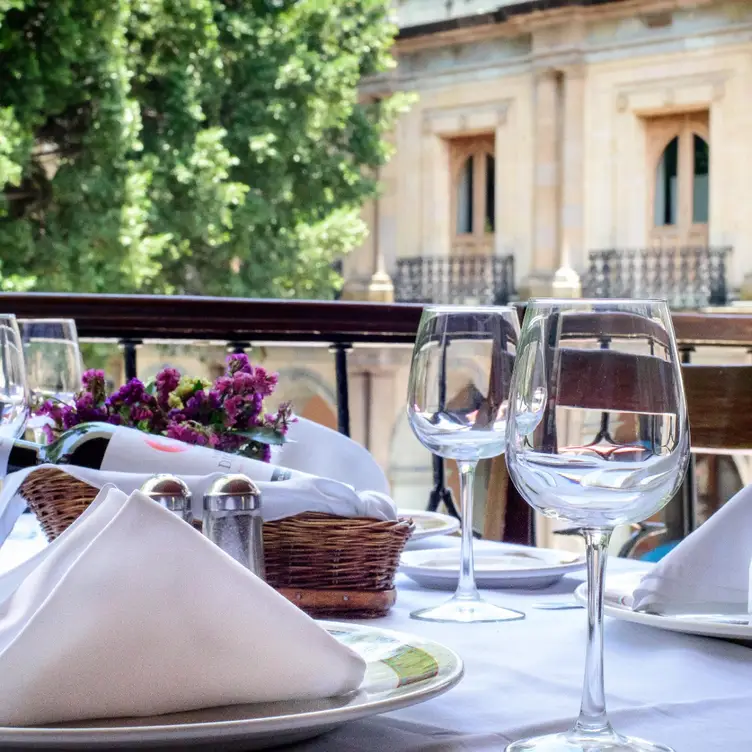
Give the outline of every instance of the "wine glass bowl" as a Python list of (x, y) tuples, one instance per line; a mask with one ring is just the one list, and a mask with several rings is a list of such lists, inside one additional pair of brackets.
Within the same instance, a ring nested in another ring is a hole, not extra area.
[(15, 316), (3, 313), (0, 317), (0, 437), (17, 438), (22, 435), (25, 429), (29, 411), (29, 400), (22, 345)]
[(83, 367), (75, 321), (71, 319), (20, 319), (18, 323), (24, 348), (28, 383), (38, 403), (50, 398), (65, 404), (73, 404), (74, 395), (83, 388), (81, 383)]
[(520, 336), (519, 355), (512, 381), (508, 427), (507, 463), (511, 477), (528, 503), (544, 515), (582, 528), (586, 543), (588, 560), (588, 645), (584, 688), (580, 716), (572, 731), (513, 743), (508, 752), (559, 752), (665, 750), (670, 748), (616, 734), (607, 720), (603, 682), (602, 649), (603, 590), (608, 540), (615, 525), (643, 521), (661, 510), (679, 488), (689, 462), (689, 429), (678, 351), (666, 301), (604, 300), (530, 300)]
[(453, 599), (443, 605), (414, 613), (412, 617), (426, 620), (463, 622), (498, 621), (523, 618), (522, 614), (482, 601), (476, 587), (473, 571), (472, 531), (473, 483), (476, 464), (483, 459), (504, 453), (509, 405), (508, 397), (519, 330), (517, 314), (511, 307), (427, 307), (422, 316), (413, 353), (408, 391), (407, 413), (409, 422), (418, 440), (436, 456), (458, 461), (462, 502), (462, 535), (459, 584)]
[[(528, 351), (541, 363), (531, 375), (518, 372), (514, 393), (516, 408), (511, 418), (508, 460), (512, 474), (528, 502), (541, 513), (579, 526), (608, 527), (644, 520), (659, 511), (679, 488), (689, 458), (689, 434), (678, 357), (667, 311), (665, 320), (611, 309), (619, 305), (606, 301), (596, 307), (607, 312), (596, 316), (571, 302), (563, 309), (544, 316), (533, 313), (522, 336), (520, 363), (528, 362)], [(550, 395), (544, 407), (539, 408), (541, 391)], [(546, 337), (551, 340), (545, 349), (538, 344)], [(540, 311), (540, 304), (531, 303), (532, 311)], [(531, 428), (529, 415), (537, 416)]]

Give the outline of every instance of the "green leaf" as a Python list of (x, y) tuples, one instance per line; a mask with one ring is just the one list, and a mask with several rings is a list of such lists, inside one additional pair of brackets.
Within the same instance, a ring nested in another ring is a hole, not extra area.
[(245, 431), (232, 431), (232, 433), (246, 438), (250, 441), (255, 441), (269, 445), (281, 445), (287, 442), (287, 438), (278, 432), (268, 427), (259, 427)]

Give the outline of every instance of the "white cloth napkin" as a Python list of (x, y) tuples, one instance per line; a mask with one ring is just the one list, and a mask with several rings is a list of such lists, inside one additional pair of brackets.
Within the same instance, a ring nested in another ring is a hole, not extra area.
[[(129, 497), (111, 486), (103, 489), (88, 510), (45, 550), (0, 577), (0, 725), (29, 725), (92, 718), (139, 716), (242, 703), (329, 697), (355, 690), (364, 677), (365, 665), (360, 657), (334, 639), (315, 622), (187, 524), (137, 491)], [(188, 562), (192, 575), (186, 578)]]
[(752, 485), (739, 492), (696, 530), (665, 556), (643, 579), (633, 595), (633, 609), (659, 612), (719, 611), (730, 607), (744, 611), (748, 605), (750, 565), (752, 558)]
[[(299, 477), (277, 482), (256, 482), (261, 492), (263, 518), (268, 521), (276, 520), (306, 512), (320, 512), (345, 517), (366, 517), (384, 521), (397, 519), (396, 505), (387, 495), (373, 491), (356, 492), (352, 487), (328, 478)], [(112, 484), (125, 493), (130, 493), (140, 488), (151, 475), (145, 474), (102, 471), (67, 465), (41, 465), (13, 473), (5, 478), (0, 496), (0, 545), (12, 529), (18, 517), (26, 507), (26, 501), (19, 493), (20, 487), (29, 474), (41, 468), (56, 467), (72, 476), (97, 488)], [(201, 519), (203, 512), (203, 495), (214, 480), (221, 477), (221, 472), (206, 476), (180, 476), (192, 490), (192, 509), (195, 519)]]
[(331, 478), (350, 485), (359, 490), (367, 489), (387, 494), (391, 493), (389, 483), (383, 471), (368, 450), (352, 439), (336, 431), (304, 418), (297, 418), (297, 422), (290, 424), (287, 443), (273, 449), (273, 462), (278, 465), (314, 475)]
[[(397, 520), (396, 506), (389, 496), (388, 482), (371, 454), (352, 439), (306, 419), (301, 418), (290, 426), (289, 442), (277, 450), (274, 463), (290, 469), (312, 474), (315, 478), (298, 478), (272, 483), (258, 483), (262, 494), (262, 512), (265, 520), (274, 520), (306, 512), (319, 512), (346, 517), (365, 517), (381, 520)], [(7, 476), (0, 493), (0, 546), (10, 533), (18, 517), (26, 507), (26, 503), (17, 491), (33, 467)], [(106, 472), (71, 466), (60, 466), (71, 475), (98, 488), (110, 482), (128, 494), (141, 487), (149, 475), (136, 473)], [(220, 474), (209, 476), (181, 476), (193, 491), (193, 515), (198, 519), (202, 514), (202, 499), (204, 491)]]

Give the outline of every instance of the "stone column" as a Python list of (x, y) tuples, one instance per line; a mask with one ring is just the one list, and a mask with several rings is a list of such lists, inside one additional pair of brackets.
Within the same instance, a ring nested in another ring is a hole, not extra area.
[(450, 215), (451, 199), (450, 194), (451, 186), (448, 147), (445, 141), (430, 128), (431, 123), (425, 123), (423, 132), (421, 158), (421, 191), (422, 211), (421, 256), (436, 256), (449, 255), (450, 249), (451, 219)]
[[(374, 200), (374, 212), (372, 230), (373, 239), (372, 256), (372, 274), (368, 284), (367, 299), (372, 302), (394, 302), (394, 287), (387, 269), (386, 259), (388, 255), (394, 260), (396, 240), (396, 177), (395, 173), (396, 161), (394, 159), (382, 169), (376, 171), (376, 178), (380, 185), (381, 194)], [(385, 136), (384, 140), (393, 144), (396, 136), (393, 131)]]
[(533, 190), (533, 248), (531, 273), (521, 287), (528, 296), (550, 295), (553, 277), (558, 268), (558, 257), (560, 245), (561, 124), (560, 111), (561, 76), (556, 70), (538, 72), (535, 78), (535, 152)]
[(567, 251), (569, 259), (560, 258), (559, 267), (570, 266), (581, 272), (587, 268), (587, 250), (584, 246), (583, 210), (584, 202), (584, 155), (585, 71), (583, 65), (567, 67), (564, 72), (563, 89), (562, 166), (561, 215), (561, 248)]

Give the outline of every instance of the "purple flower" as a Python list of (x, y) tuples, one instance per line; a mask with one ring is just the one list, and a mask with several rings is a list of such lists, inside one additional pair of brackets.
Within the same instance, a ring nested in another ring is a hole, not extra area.
[(278, 382), (278, 373), (268, 373), (263, 367), (259, 366), (253, 370), (252, 379), (252, 388), (264, 397), (269, 396), (274, 392)]
[[(80, 423), (101, 421), (107, 419), (107, 412), (105, 408), (98, 405), (93, 394), (89, 392), (81, 392), (76, 397), (74, 403), (75, 412), (77, 416), (76, 424)], [(66, 408), (68, 411), (72, 408)]]
[(103, 370), (95, 369), (90, 369), (83, 373), (82, 380), (84, 390), (92, 395), (96, 403), (103, 402), (106, 396), (105, 375)]
[(216, 393), (220, 398), (228, 394), (232, 393), (233, 385), (233, 379), (229, 376), (222, 376), (217, 378), (213, 386), (212, 391)]
[(247, 355), (243, 353), (229, 355), (226, 360), (226, 371), (228, 375), (232, 375), (238, 372), (252, 373), (252, 367)]
[(232, 453), (236, 452), (247, 442), (246, 438), (230, 432), (221, 434), (218, 438), (217, 449), (224, 452)]
[(132, 405), (141, 402), (153, 400), (153, 397), (146, 392), (144, 385), (139, 379), (133, 378), (128, 382), (117, 390), (107, 398), (106, 403), (109, 407), (117, 408), (123, 405)]
[(204, 425), (213, 421), (215, 412), (221, 409), (221, 405), (220, 400), (217, 394), (213, 392), (208, 393), (202, 390), (196, 392), (188, 399), (182, 412), (184, 418), (197, 422)]
[(238, 418), (241, 414), (244, 406), (245, 401), (243, 397), (239, 395), (235, 395), (226, 400), (224, 404), (225, 413), (228, 419), (228, 426), (234, 426), (237, 422)]
[(161, 407), (166, 407), (170, 393), (176, 389), (180, 381), (180, 374), (176, 369), (167, 367), (158, 373), (155, 380), (155, 384), (157, 395), (157, 399)]
[(167, 428), (166, 435), (171, 438), (190, 444), (202, 446), (215, 447), (218, 443), (217, 437), (212, 433), (210, 429), (199, 424), (193, 421), (188, 421), (183, 423), (171, 422)]
[(45, 415), (52, 419), (56, 424), (61, 425), (65, 406), (59, 402), (51, 400), (46, 400), (40, 407), (37, 412), (38, 415)]
[(83, 422), (77, 413), (73, 408), (67, 407), (63, 409), (62, 421), (62, 425), (65, 430), (67, 430)]
[(153, 413), (149, 408), (139, 405), (135, 405), (130, 408), (129, 418), (131, 423), (138, 423), (142, 421), (149, 421), (153, 417)]

